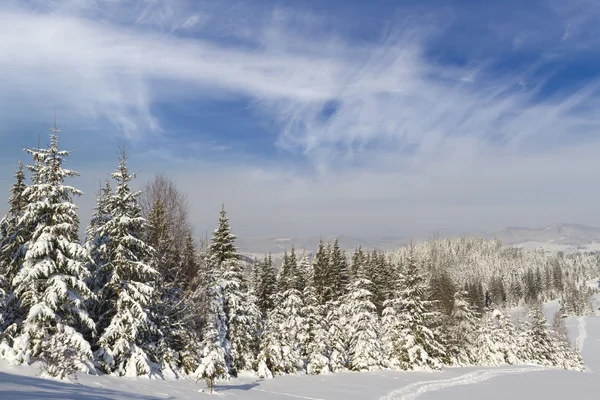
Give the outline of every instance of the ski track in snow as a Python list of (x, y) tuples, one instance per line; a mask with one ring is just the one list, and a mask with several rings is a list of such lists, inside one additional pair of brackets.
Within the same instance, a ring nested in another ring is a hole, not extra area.
[(577, 338), (576, 339), (576, 346), (579, 351), (582, 352), (585, 342), (586, 337), (587, 339), (586, 320), (586, 316), (582, 316), (578, 318), (579, 323), (578, 325), (578, 329), (579, 333)]
[(393, 391), (382, 397), (378, 400), (413, 400), (425, 393), (439, 390), (454, 386), (475, 384), (498, 376), (548, 370), (548, 368), (540, 367), (532, 367), (528, 368), (515, 368), (507, 369), (485, 370), (476, 371), (450, 379), (419, 382), (411, 384)]
[(286, 396), (296, 398), (311, 400), (323, 400), (325, 399), (311, 397), (298, 395), (291, 394), (266, 390), (254, 388), (253, 390), (268, 393)]

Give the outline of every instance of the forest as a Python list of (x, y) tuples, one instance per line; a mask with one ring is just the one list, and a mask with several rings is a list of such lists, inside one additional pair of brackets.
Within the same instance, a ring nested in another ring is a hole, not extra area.
[[(17, 364), (39, 363), (42, 374), (73, 380), (76, 372), (160, 378), (187, 377), (206, 380), (208, 386), (247, 370), (265, 378), (285, 374), (321, 374), (345, 371), (439, 369), (445, 366), (535, 364), (582, 371), (584, 367), (579, 351), (568, 343), (563, 316), (591, 314), (590, 296), (597, 290), (587, 283), (600, 276), (600, 257), (595, 254), (550, 254), (504, 246), (497, 240), (470, 238), (430, 240), (388, 252), (358, 248), (349, 255), (337, 243), (319, 243), (313, 254), (289, 249), (278, 266), (268, 254), (250, 263), (243, 260), (235, 246), (235, 237), (224, 207), (215, 218), (216, 228), (208, 240), (197, 240), (190, 222), (188, 198), (172, 178), (159, 174), (133, 191), (135, 175), (130, 172), (126, 150), (122, 150), (114, 171), (98, 193), (92, 220), (85, 222), (85, 238), (80, 239), (80, 221), (74, 199), (83, 193), (69, 183), (78, 173), (65, 167), (70, 152), (60, 149), (58, 131), (52, 131), (46, 148), (24, 148), (30, 160), (17, 166), (8, 201), (8, 210), (0, 223), (0, 357)], [(560, 298), (560, 310), (549, 322), (543, 314), (542, 303)], [(528, 310), (524, 318), (509, 312), (517, 306)]]

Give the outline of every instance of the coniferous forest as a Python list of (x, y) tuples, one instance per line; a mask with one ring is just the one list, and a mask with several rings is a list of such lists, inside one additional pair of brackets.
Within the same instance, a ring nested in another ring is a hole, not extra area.
[[(186, 195), (169, 177), (160, 174), (136, 191), (126, 152), (122, 150), (109, 179), (99, 191), (91, 221), (80, 221), (74, 199), (82, 194), (76, 187), (78, 173), (67, 168), (69, 152), (60, 149), (58, 131), (52, 131), (46, 148), (26, 148), (27, 163), (17, 165), (7, 211), (0, 224), (0, 356), (18, 364), (39, 363), (43, 374), (70, 379), (78, 371), (126, 376), (170, 377), (185, 376), (206, 380), (209, 385), (250, 370), (262, 377), (299, 373), (322, 374), (346, 371), (437, 369), (447, 366), (518, 364), (536, 364), (574, 370), (584, 370), (580, 354), (567, 340), (563, 316), (590, 314), (592, 289), (587, 283), (600, 275), (600, 258), (593, 254), (547, 254), (503, 246), (499, 241), (470, 238), (434, 240), (387, 252), (359, 248), (349, 255), (337, 243), (319, 243), (313, 254), (298, 253), (292, 247), (275, 266), (271, 254), (248, 264), (234, 247), (236, 238), (223, 207), (211, 238), (198, 242), (189, 221)], [(541, 305), (552, 299), (560, 299), (560, 311), (548, 322)], [(79, 240), (81, 224), (85, 229), (85, 240)], [(528, 311), (519, 314), (513, 311), (518, 307)]]

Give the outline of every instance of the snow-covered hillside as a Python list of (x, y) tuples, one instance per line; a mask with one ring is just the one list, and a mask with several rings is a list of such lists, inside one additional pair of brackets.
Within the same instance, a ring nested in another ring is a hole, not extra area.
[[(79, 375), (79, 384), (71, 384), (34, 377), (38, 371), (34, 366), (12, 366), (0, 360), (0, 399), (94, 399), (103, 400), (138, 399), (142, 400), (224, 398), (248, 400), (268, 399), (347, 400), (405, 400), (418, 398), (423, 400), (444, 399), (514, 399), (537, 398), (546, 400), (563, 399), (574, 396), (579, 400), (596, 399), (600, 383), (600, 316), (570, 318), (567, 323), (572, 342), (580, 348), (589, 372), (576, 372), (543, 368), (534, 366), (522, 366), (447, 368), (439, 372), (410, 372), (388, 371), (331, 374), (323, 376), (289, 375), (266, 380), (247, 375), (218, 385), (216, 393), (212, 395), (204, 391), (205, 383), (189, 380), (151, 380), (139, 378), (120, 378), (104, 376)], [(553, 312), (551, 304), (546, 313)]]

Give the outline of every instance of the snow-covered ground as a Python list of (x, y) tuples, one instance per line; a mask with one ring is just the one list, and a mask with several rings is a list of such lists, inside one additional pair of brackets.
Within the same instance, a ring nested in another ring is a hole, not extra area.
[[(101, 376), (80, 375), (78, 384), (70, 384), (36, 377), (38, 370), (31, 366), (12, 366), (0, 360), (0, 400), (43, 399), (91, 399), (104, 400), (137, 399), (147, 400), (162, 399), (196, 399), (220, 397), (233, 399), (254, 400), (262, 399), (357, 400), (460, 399), (561, 399), (576, 396), (577, 400), (598, 398), (600, 387), (600, 315), (567, 319), (567, 324), (571, 341), (580, 348), (589, 371), (584, 373), (549, 369), (532, 366), (505, 366), (493, 368), (448, 368), (440, 372), (405, 372), (383, 371), (364, 373), (345, 373), (322, 376), (285, 376), (267, 380), (261, 380), (252, 376), (245, 376), (217, 386), (217, 393), (212, 395), (201, 391), (205, 389), (205, 383), (190, 380), (155, 380)], [(552, 302), (546, 309), (546, 315), (553, 313)]]

